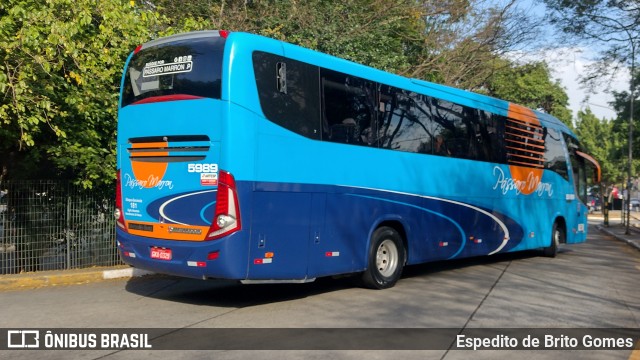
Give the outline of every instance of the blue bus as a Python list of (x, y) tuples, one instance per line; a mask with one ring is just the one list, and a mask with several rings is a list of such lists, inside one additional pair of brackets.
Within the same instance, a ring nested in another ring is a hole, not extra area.
[(555, 256), (559, 243), (580, 243), (587, 238), (587, 172), (599, 173), (597, 162), (582, 151), (577, 137), (556, 118), (509, 102), (429, 82), (402, 77), (277, 40), (242, 32), (198, 31), (157, 39), (140, 46), (126, 59), (119, 102), (117, 148), (117, 245), (123, 261), (130, 265), (155, 272), (202, 279), (234, 279), (247, 283), (308, 282), (327, 276), (357, 274), (366, 287), (381, 289), (395, 285), (405, 265), (541, 248), (544, 255)]

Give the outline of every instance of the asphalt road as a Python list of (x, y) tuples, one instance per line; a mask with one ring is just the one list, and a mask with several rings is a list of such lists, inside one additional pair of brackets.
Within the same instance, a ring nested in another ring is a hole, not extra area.
[[(384, 329), (382, 336), (397, 337), (393, 329), (432, 328), (460, 329), (481, 328), (539, 328), (555, 330), (567, 328), (640, 328), (640, 252), (590, 227), (588, 241), (584, 244), (564, 245), (555, 259), (541, 257), (536, 251), (467, 260), (406, 267), (403, 278), (394, 288), (378, 291), (354, 287), (350, 279), (322, 279), (309, 284), (273, 285), (243, 285), (221, 281), (205, 281), (158, 276), (106, 281), (82, 285), (0, 292), (0, 328), (22, 329), (91, 328), (159, 328), (172, 329), (195, 328), (347, 328)], [(307, 350), (198, 351), (178, 350), (110, 350), (0, 351), (1, 358), (94, 359), (149, 358), (154, 357), (236, 359), (252, 358), (271, 359), (305, 358), (332, 359), (381, 359), (399, 356), (404, 359), (496, 359), (633, 359), (640, 356), (637, 350), (504, 350), (464, 351), (445, 345), (432, 350), (399, 351), (400, 345), (393, 350), (367, 350), (329, 351)], [(254, 348), (253, 332), (243, 338), (248, 350)], [(320, 342), (322, 333), (312, 333)], [(311, 345), (316, 340), (306, 339)]]

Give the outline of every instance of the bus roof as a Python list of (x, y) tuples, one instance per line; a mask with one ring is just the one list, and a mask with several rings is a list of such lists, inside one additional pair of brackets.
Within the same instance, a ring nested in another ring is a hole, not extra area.
[(195, 31), (186, 33), (182, 33), (156, 39), (152, 40), (141, 45), (138, 49), (143, 49), (171, 42), (209, 37), (225, 36), (226, 35), (225, 31), (221, 30), (205, 30), (203, 31)]

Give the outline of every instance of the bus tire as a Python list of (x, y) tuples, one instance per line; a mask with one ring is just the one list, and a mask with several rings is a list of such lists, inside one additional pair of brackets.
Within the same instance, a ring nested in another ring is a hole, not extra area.
[(556, 257), (560, 243), (564, 242), (565, 237), (564, 228), (560, 225), (558, 221), (555, 221), (552, 230), (551, 241), (549, 246), (542, 249), (543, 256), (552, 258)]
[(371, 240), (370, 247), (368, 253), (368, 265), (361, 279), (363, 286), (373, 289), (384, 289), (393, 287), (401, 276), (405, 260), (406, 254), (401, 236), (396, 230), (390, 227), (380, 227), (374, 231)]

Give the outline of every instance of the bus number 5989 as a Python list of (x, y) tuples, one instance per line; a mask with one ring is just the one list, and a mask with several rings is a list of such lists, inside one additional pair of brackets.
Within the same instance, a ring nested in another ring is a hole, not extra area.
[(195, 163), (192, 163), (188, 164), (188, 172), (191, 173), (217, 173), (218, 171), (218, 165), (216, 164), (207, 164)]

